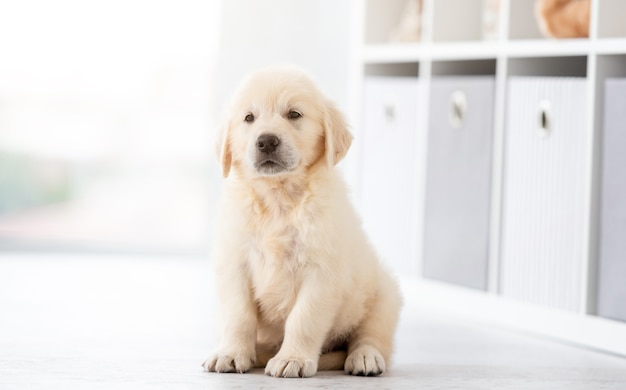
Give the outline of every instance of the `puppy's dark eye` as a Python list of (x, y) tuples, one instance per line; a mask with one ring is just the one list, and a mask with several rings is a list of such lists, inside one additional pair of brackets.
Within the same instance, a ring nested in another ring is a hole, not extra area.
[(302, 114), (299, 112), (294, 110), (290, 110), (287, 116), (288, 118), (293, 120), (302, 117)]
[(247, 114), (244, 119), (246, 123), (247, 122), (249, 122), (250, 123), (254, 121), (254, 119), (255, 119), (253, 114)]

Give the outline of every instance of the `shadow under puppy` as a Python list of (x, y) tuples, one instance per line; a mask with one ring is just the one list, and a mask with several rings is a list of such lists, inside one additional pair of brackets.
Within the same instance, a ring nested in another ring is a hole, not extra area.
[(219, 156), (225, 181), (218, 216), (218, 230), (213, 253), (222, 323), (220, 347), (202, 364), (207, 371), (244, 373), (254, 367), (265, 367), (265, 374), (277, 377), (311, 377), (319, 370), (342, 369), (352, 375), (378, 375), (384, 372), (390, 358), (401, 302), (396, 282), (381, 265), (361, 226), (360, 220), (348, 199), (346, 187), (335, 166), (347, 153), (352, 140), (343, 116), (303, 72), (289, 68), (269, 68), (252, 73), (236, 93), (220, 135)]

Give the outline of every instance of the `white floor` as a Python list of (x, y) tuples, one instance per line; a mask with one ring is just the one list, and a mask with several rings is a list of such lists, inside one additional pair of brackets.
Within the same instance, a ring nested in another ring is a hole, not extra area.
[(212, 306), (210, 268), (207, 261), (186, 258), (24, 254), (5, 254), (0, 254), (0, 389), (171, 389), (294, 388), (453, 389), (626, 389), (626, 359), (466, 322), (413, 308), (404, 311), (397, 337), (396, 355), (391, 369), (381, 378), (349, 377), (340, 372), (323, 372), (310, 379), (278, 379), (267, 377), (258, 371), (243, 375), (205, 373), (199, 365), (214, 343), (211, 327)]

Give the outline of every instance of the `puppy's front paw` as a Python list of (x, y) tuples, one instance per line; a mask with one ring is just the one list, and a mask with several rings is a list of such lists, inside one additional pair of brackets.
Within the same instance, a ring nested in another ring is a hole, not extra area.
[(206, 359), (202, 365), (204, 369), (210, 372), (225, 373), (230, 373), (235, 372), (240, 373), (244, 373), (248, 371), (253, 367), (255, 357), (248, 354), (226, 353), (218, 353)]
[(265, 373), (270, 376), (277, 377), (312, 377), (317, 371), (317, 365), (318, 367), (317, 359), (294, 357), (284, 357), (279, 354), (268, 361), (265, 369)]
[(376, 376), (382, 374), (385, 370), (385, 362), (383, 357), (378, 350), (370, 346), (362, 346), (354, 350), (346, 359), (344, 369), (348, 374), (360, 376)]

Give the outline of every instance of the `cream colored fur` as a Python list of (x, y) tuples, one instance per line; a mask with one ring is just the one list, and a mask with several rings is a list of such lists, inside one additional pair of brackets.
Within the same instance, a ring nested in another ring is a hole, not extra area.
[[(346, 155), (352, 139), (342, 115), (302, 72), (285, 68), (271, 68), (256, 72), (247, 79), (236, 94), (221, 132), (218, 150), (225, 180), (214, 252), (218, 295), (223, 319), (220, 347), (202, 364), (208, 371), (244, 373), (255, 366), (264, 367), (266, 374), (277, 377), (310, 377), (320, 369), (342, 369), (353, 375), (380, 375), (389, 363), (401, 301), (396, 283), (380, 263), (361, 226), (360, 220), (348, 199), (345, 184), (334, 166)], [(260, 161), (259, 136), (271, 133), (280, 139), (281, 165), (274, 174), (254, 165)], [(294, 111), (302, 115), (291, 119)]]

